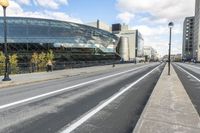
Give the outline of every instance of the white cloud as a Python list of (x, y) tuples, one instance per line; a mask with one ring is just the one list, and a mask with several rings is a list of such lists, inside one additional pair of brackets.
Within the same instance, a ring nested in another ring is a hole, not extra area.
[(172, 44), (173, 42), (172, 52), (179, 53), (181, 53), (182, 48), (182, 33), (183, 29), (182, 23), (183, 25), (183, 19), (188, 16), (194, 16), (195, 4), (195, 0), (189, 0), (191, 1), (185, 0), (117, 0), (117, 2), (116, 6), (119, 11), (119, 15), (124, 12), (127, 12), (134, 15), (133, 22), (135, 22), (130, 24), (135, 24), (134, 29), (137, 29), (143, 34), (145, 42), (145, 45), (150, 45), (157, 49), (159, 53), (163, 54), (167, 54), (168, 50), (169, 36), (169, 29), (167, 25), (169, 21), (173, 21), (175, 23), (175, 27), (173, 29), (173, 37)]
[(63, 5), (67, 5), (68, 3), (68, 1), (66, 0), (36, 0), (33, 2), (37, 5), (41, 6), (45, 8), (57, 9), (61, 6)]
[(119, 19), (124, 23), (129, 24), (130, 22), (134, 17), (134, 15), (128, 12), (125, 12), (118, 14), (117, 18)]
[(68, 0), (16, 0), (17, 3), (26, 5), (30, 5), (32, 3), (37, 6), (40, 6), (44, 8), (54, 9), (54, 10), (59, 8), (59, 7), (64, 5), (68, 5)]
[[(130, 28), (133, 29), (137, 29), (142, 33), (145, 43), (145, 45), (151, 46), (155, 48), (161, 55), (163, 55), (167, 54), (168, 50), (169, 38), (169, 30), (168, 26), (164, 25), (160, 25), (156, 27), (152, 27), (147, 25), (138, 25)], [(172, 41), (173, 44), (172, 53), (180, 53), (181, 51), (181, 42), (180, 40), (176, 40), (175, 36), (182, 35), (181, 25), (174, 25), (176, 26), (172, 29), (173, 33), (172, 31), (173, 36)]]
[[(73, 17), (63, 12), (55, 11), (44, 10), (42, 11), (24, 11), (20, 5), (14, 1), (10, 1), (10, 5), (7, 9), (7, 16), (10, 16), (25, 17), (42, 18), (52, 19), (56, 20), (54, 19), (60, 20), (74, 22), (78, 23), (82, 23), (82, 21), (78, 18)], [(2, 14), (2, 10), (0, 10), (0, 14)]]
[(32, 0), (16, 0), (18, 3), (26, 5), (30, 5), (31, 1)]
[(155, 17), (160, 18), (158, 19), (167, 18), (172, 20), (176, 20), (181, 19), (186, 16), (188, 16), (194, 14), (194, 0), (190, 0), (190, 2), (187, 1), (189, 0), (117, 0), (117, 5), (118, 9), (122, 12), (127, 11), (131, 13), (137, 14), (138, 13), (148, 13)]

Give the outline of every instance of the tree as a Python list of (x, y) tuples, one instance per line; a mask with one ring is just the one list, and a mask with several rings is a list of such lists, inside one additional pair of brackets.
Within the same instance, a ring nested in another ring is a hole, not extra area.
[(52, 50), (50, 50), (46, 53), (43, 52), (38, 54), (39, 53), (33, 53), (31, 59), (32, 67), (33, 71), (37, 70), (38, 71), (44, 71), (46, 67), (46, 65), (49, 61), (52, 62), (54, 58), (54, 55)]
[(11, 73), (14, 74), (18, 73), (18, 69), (19, 70), (17, 66), (18, 66), (17, 54), (12, 54), (14, 55), (9, 56), (9, 60), (10, 64)]
[(47, 61), (46, 56), (47, 55), (43, 52), (39, 54), (38, 57), (38, 63), (39, 71), (41, 71), (45, 69), (46, 67)]
[[(13, 74), (16, 74), (18, 71), (17, 65), (18, 66), (17, 54), (14, 54), (9, 56), (10, 70), (12, 71), (9, 71)], [(4, 52), (0, 52), (0, 75), (4, 74), (5, 68), (5, 57), (3, 53)]]
[(46, 55), (47, 62), (50, 61), (52, 62), (54, 58), (54, 54), (52, 50), (49, 50)]
[(2, 51), (0, 51), (0, 74), (1, 76), (4, 72), (5, 62), (5, 57)]

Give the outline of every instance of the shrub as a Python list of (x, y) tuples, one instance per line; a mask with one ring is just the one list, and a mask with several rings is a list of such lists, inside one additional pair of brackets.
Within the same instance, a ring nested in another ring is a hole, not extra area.
[(18, 70), (18, 65), (17, 54), (12, 54), (14, 55), (9, 56), (10, 68), (12, 74), (14, 74), (18, 73), (19, 69)]

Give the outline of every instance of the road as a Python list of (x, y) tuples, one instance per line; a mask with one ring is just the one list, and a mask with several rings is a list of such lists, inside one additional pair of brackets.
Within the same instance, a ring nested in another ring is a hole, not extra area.
[(164, 67), (164, 64), (152, 63), (137, 67), (133, 65), (133, 66), (125, 70), (122, 68), (118, 69), (114, 69), (110, 72), (106, 72), (86, 74), (43, 82), (17, 86), (3, 89), (0, 89), (0, 133), (52, 133), (56, 132), (65, 133), (71, 132), (80, 133), (87, 133), (91, 132), (100, 133), (130, 133), (133, 129), (150, 95)]
[(200, 115), (200, 84), (200, 65), (198, 64), (179, 63), (173, 63), (174, 68), (178, 75), (188, 94), (191, 100), (199, 115)]

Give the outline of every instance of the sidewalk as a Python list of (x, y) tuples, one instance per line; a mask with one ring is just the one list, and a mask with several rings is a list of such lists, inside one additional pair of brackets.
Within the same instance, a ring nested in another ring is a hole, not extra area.
[(200, 133), (200, 119), (198, 114), (193, 105), (182, 84), (174, 70), (172, 66), (171, 69), (171, 74), (169, 77), (167, 74), (168, 66), (167, 64), (151, 96), (133, 132), (134, 133)]
[(10, 75), (11, 81), (4, 82), (2, 81), (3, 77), (4, 76), (0, 76), (0, 88), (1, 88), (18, 85), (22, 84), (26, 84), (31, 83), (44, 81), (56, 79), (60, 79), (60, 78), (73, 76), (83, 74), (99, 72), (105, 71), (109, 71), (113, 69), (122, 68), (124, 67), (124, 68), (132, 66), (139, 66), (142, 64), (136, 64), (130, 63), (128, 64), (116, 64), (114, 68), (112, 66), (112, 65), (99, 66), (87, 67), (81, 68), (69, 69), (61, 70), (50, 72), (44, 72), (32, 73), (22, 74), (14, 75)]

